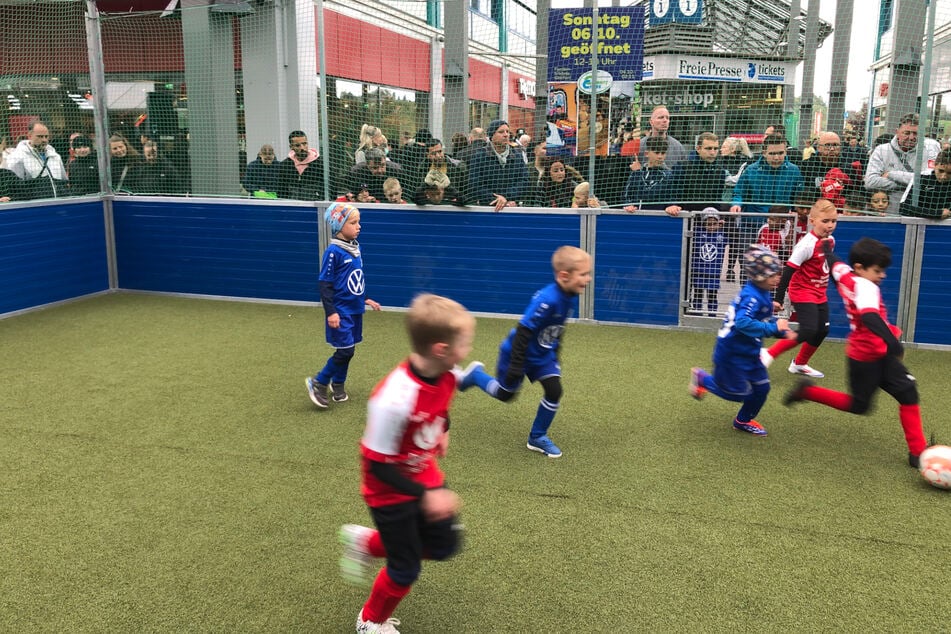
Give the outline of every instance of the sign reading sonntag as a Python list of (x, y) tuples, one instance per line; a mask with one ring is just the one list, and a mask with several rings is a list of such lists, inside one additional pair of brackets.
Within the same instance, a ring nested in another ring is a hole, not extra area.
[(592, 36), (596, 35), (597, 42), (596, 49), (599, 71), (609, 72), (614, 81), (638, 81), (642, 80), (644, 25), (644, 6), (599, 8), (596, 25), (592, 10), (583, 8), (551, 10), (549, 14), (548, 82), (575, 82), (585, 73), (591, 70), (592, 46)]

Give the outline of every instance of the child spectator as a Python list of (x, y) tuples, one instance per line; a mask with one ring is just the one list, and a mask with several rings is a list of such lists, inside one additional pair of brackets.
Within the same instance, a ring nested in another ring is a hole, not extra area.
[(601, 205), (597, 198), (590, 195), (590, 185), (587, 181), (577, 184), (574, 189), (571, 204), (571, 208), (599, 208)]
[(791, 243), (794, 245), (804, 236), (809, 232), (809, 217), (812, 207), (816, 201), (816, 197), (806, 192), (801, 192), (794, 200), (793, 210), (796, 215)]
[(476, 385), (488, 394), (503, 402), (511, 400), (517, 393), (524, 378), (541, 383), (545, 394), (539, 405), (528, 439), (527, 448), (553, 458), (561, 457), (562, 451), (547, 435), (559, 406), (562, 394), (561, 373), (558, 352), (565, 322), (574, 312), (578, 296), (591, 281), (591, 257), (584, 251), (574, 246), (562, 246), (553, 253), (552, 262), (555, 281), (536, 292), (519, 322), (500, 346), (495, 379), (485, 372), (481, 363), (472, 363), (460, 381), (460, 391)]
[(369, 191), (368, 185), (362, 184), (355, 188), (357, 193), (349, 192), (342, 194), (335, 199), (336, 202), (367, 203), (377, 203), (378, 201)]
[(869, 215), (868, 206), (868, 196), (864, 189), (852, 189), (846, 193), (845, 200), (845, 207), (842, 213), (847, 216), (862, 216)]
[(722, 222), (715, 207), (706, 207), (702, 217), (702, 224), (698, 222), (694, 231), (692, 247), (690, 271), (691, 295), (691, 311), (698, 314), (704, 311), (704, 301), (706, 300), (707, 315), (713, 317), (718, 311), (718, 294), (720, 287), (720, 275), (727, 243), (726, 235), (722, 230)]
[(916, 382), (902, 362), (903, 347), (899, 340), (900, 328), (889, 323), (879, 287), (891, 262), (891, 251), (887, 246), (871, 238), (861, 238), (850, 248), (849, 259), (851, 266), (838, 260), (829, 243), (825, 252), (838, 290), (843, 299), (851, 326), (846, 345), (848, 362), (850, 394), (816, 386), (808, 379), (801, 379), (782, 401), (788, 406), (799, 401), (811, 401), (854, 414), (867, 414), (879, 387), (899, 403), (899, 417), (908, 449), (909, 466), (918, 468), (920, 454), (926, 447)]
[(789, 207), (781, 205), (774, 205), (769, 208), (770, 215), (766, 218), (766, 223), (761, 227), (757, 236), (756, 243), (768, 248), (784, 260), (789, 256), (789, 238), (791, 225), (789, 216), (790, 212)]
[(672, 203), (672, 171), (665, 166), (665, 159), (669, 145), (668, 138), (650, 136), (642, 139), (647, 159), (647, 166), (643, 168), (636, 155), (630, 166), (631, 172), (625, 191), (625, 199), (628, 204), (623, 209), (631, 213), (635, 212), (646, 203)]
[(951, 214), (949, 210), (951, 206), (951, 150), (942, 150), (935, 159), (935, 165), (933, 173), (921, 176), (920, 183), (920, 191), (918, 205), (914, 207), (912, 194), (910, 190), (900, 206), (900, 215), (913, 216), (943, 220), (947, 219)]
[(810, 213), (811, 231), (796, 244), (784, 268), (782, 278), (776, 293), (777, 309), (783, 305), (787, 288), (800, 325), (796, 339), (779, 341), (767, 350), (762, 350), (762, 362), (767, 369), (776, 357), (802, 343), (802, 347), (787, 369), (791, 373), (821, 378), (825, 375), (807, 364), (829, 332), (829, 313), (827, 293), (829, 273), (822, 247), (822, 242), (829, 242), (834, 247), (833, 233), (838, 219), (838, 212), (829, 200), (821, 198), (813, 206)]
[(820, 196), (828, 200), (834, 205), (837, 210), (843, 210), (846, 205), (845, 195), (847, 190), (851, 185), (851, 180), (845, 172), (838, 168), (832, 168), (826, 172), (825, 177), (820, 186)]
[(886, 215), (887, 210), (890, 203), (889, 192), (883, 189), (875, 189), (869, 191), (869, 200), (868, 207), (872, 215)]
[(356, 632), (398, 634), (394, 626), (400, 622), (390, 617), (417, 580), (423, 559), (445, 560), (460, 549), (458, 515), (460, 498), (449, 489), (436, 459), (445, 455), (449, 442), (449, 409), (457, 387), (457, 376), (452, 369), (471, 352), (476, 321), (457, 301), (425, 293), (414, 298), (405, 320), (413, 351), (376, 386), (369, 399), (367, 423), (360, 445), (363, 476), (361, 490), (377, 530), (347, 523), (338, 532), (345, 549), (340, 572), (350, 581), (362, 583), (370, 569), (372, 558), (386, 558), (386, 564), (377, 574), (369, 596), (356, 618)]
[(402, 197), (402, 188), (399, 180), (393, 177), (390, 177), (385, 180), (382, 186), (387, 201), (394, 204), (408, 204)]
[(734, 429), (758, 436), (767, 436), (767, 430), (754, 419), (765, 403), (770, 389), (769, 375), (758, 357), (764, 336), (795, 338), (786, 319), (774, 319), (770, 292), (776, 288), (780, 281), (781, 259), (764, 247), (753, 246), (744, 254), (744, 269), (749, 278), (727, 310), (713, 353), (714, 370), (712, 375), (697, 366), (690, 371), (690, 394), (699, 401), (708, 391), (726, 400), (743, 403), (733, 422)]
[(347, 401), (349, 397), (345, 389), (348, 368), (355, 351), (355, 345), (362, 341), (363, 315), (367, 306), (374, 310), (380, 310), (380, 304), (365, 296), (365, 285), (361, 252), (357, 239), (360, 232), (360, 212), (353, 204), (336, 202), (326, 209), (324, 217), (330, 228), (332, 239), (323, 256), (319, 278), (321, 299), (326, 317), (325, 333), (327, 341), (335, 351), (318, 374), (305, 380), (309, 397), (315, 405), (321, 408), (327, 408), (329, 403), (328, 387), (332, 388), (332, 401), (337, 402)]

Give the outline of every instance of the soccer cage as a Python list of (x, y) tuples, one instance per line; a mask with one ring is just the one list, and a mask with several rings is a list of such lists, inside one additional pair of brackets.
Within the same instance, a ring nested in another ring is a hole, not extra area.
[[(108, 220), (123, 209), (154, 218), (161, 210), (230, 205), (235, 217), (262, 217), (279, 208), (304, 209), (319, 246), (328, 240), (317, 213), (333, 200), (352, 200), (388, 230), (424, 219), (419, 231), (443, 227), (445, 240), (475, 240), (480, 247), (504, 230), (511, 216), (536, 218), (524, 226), (532, 235), (579, 244), (596, 256), (595, 283), (582, 300), (581, 317), (602, 321), (707, 326), (716, 323), (744, 279), (741, 256), (751, 243), (763, 243), (786, 256), (806, 227), (796, 216), (822, 195), (843, 211), (840, 235), (882, 237), (896, 252), (902, 274), (886, 292), (907, 332), (921, 321), (947, 282), (923, 289), (930, 270), (946, 270), (947, 233), (930, 220), (904, 218), (872, 206), (873, 193), (882, 188), (909, 213), (932, 214), (941, 185), (929, 180), (951, 120), (941, 95), (951, 90), (947, 64), (940, 62), (951, 19), (951, 2), (882, 5), (873, 88), (863, 112), (844, 113), (844, 66), (836, 62), (827, 119), (820, 118), (807, 67), (799, 112), (776, 113), (786, 126), (783, 163), (801, 167), (802, 186), (778, 191), (751, 185), (750, 173), (769, 159), (761, 130), (752, 130), (741, 109), (726, 113), (725, 133), (691, 127), (679, 158), (667, 146), (666, 170), (648, 137), (654, 111), (642, 92), (643, 51), (663, 39), (646, 2), (617, 7), (548, 10), (548, 2), (475, 0), (346, 2), (246, 0), (126, 0), (23, 2), (0, 1), (0, 19), (7, 37), (2, 59), (6, 114), (1, 120), (5, 209), (37, 208), (35, 201), (70, 204), (100, 200)], [(770, 20), (742, 0), (707, 0), (695, 30), (744, 43), (735, 53), (768, 60), (778, 43), (741, 37), (747, 26), (724, 18), (744, 5), (751, 20)], [(919, 151), (903, 153), (888, 175), (867, 176), (871, 151), (911, 112), (921, 117)], [(648, 281), (670, 314), (625, 317), (638, 298), (624, 296), (636, 277)], [(793, 59), (815, 44), (819, 22), (796, 18), (783, 0), (787, 28), (805, 36)], [(149, 290), (200, 292), (204, 287), (155, 286)], [(840, 141), (821, 142), (817, 130), (837, 131)], [(109, 285), (122, 288), (135, 275), (113, 275)], [(485, 312), (514, 312), (507, 305), (485, 304)], [(123, 244), (106, 246), (122, 265)], [(671, 122), (683, 117), (680, 107), (669, 106)], [(419, 268), (418, 253), (401, 254)], [(41, 148), (44, 127), (50, 149)], [(109, 225), (106, 241), (118, 239)]]

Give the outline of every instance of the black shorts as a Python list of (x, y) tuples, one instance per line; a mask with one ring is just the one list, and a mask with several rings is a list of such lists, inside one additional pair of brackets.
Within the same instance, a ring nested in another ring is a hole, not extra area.
[(459, 519), (455, 517), (436, 522), (430, 522), (425, 519), (418, 500), (399, 504), (370, 508), (371, 515), (378, 530), (387, 553), (387, 565), (397, 570), (413, 570), (419, 567), (421, 561), (435, 553), (452, 553), (458, 548), (458, 533), (456, 526)]
[(852, 359), (848, 360), (850, 390), (856, 405), (870, 406), (876, 392), (879, 388), (893, 397), (901, 404), (912, 405), (918, 403), (917, 385), (915, 379), (897, 357), (889, 355), (877, 360), (865, 362)]

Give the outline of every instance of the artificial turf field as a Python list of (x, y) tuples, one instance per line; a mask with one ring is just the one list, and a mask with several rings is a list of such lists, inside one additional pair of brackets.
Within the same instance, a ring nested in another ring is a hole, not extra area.
[[(425, 565), (419, 581), (397, 612), (403, 634), (469, 632), (950, 632), (951, 494), (931, 488), (908, 465), (895, 402), (881, 393), (873, 415), (858, 418), (810, 403), (784, 409), (780, 397), (795, 381), (782, 358), (772, 367), (773, 393), (759, 418), (770, 434), (759, 439), (731, 430), (736, 405), (710, 397), (696, 403), (685, 391), (690, 366), (708, 366), (715, 334), (570, 323), (562, 355), (565, 395), (550, 434), (565, 452), (557, 461), (526, 450), (524, 442), (542, 390), (528, 385), (518, 400), (504, 405), (475, 390), (457, 395), (452, 415), (452, 441), (443, 468), (464, 503), (465, 549), (451, 561)], [(4, 377), (0, 414), (0, 630), (12, 632), (350, 632), (367, 590), (345, 584), (337, 574), (339, 524), (370, 521), (359, 494), (358, 446), (369, 390), (408, 352), (400, 312), (369, 313), (348, 382), (351, 400), (319, 412), (307, 399), (303, 378), (319, 369), (328, 355), (320, 307), (242, 303), (121, 293), (105, 295), (0, 320), (0, 371)], [(951, 445), (950, 353), (908, 349), (905, 361), (919, 381), (926, 432)], [(480, 318), (473, 357), (493, 368), (498, 342), (516, 320)], [(828, 373), (821, 385), (845, 387), (843, 344), (826, 342), (812, 364)]]

